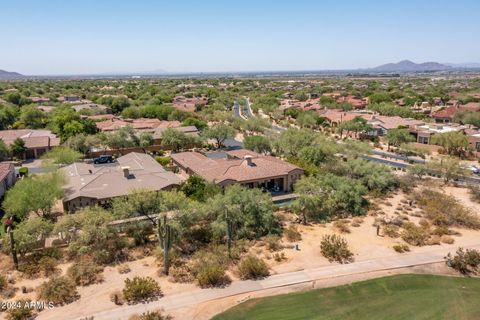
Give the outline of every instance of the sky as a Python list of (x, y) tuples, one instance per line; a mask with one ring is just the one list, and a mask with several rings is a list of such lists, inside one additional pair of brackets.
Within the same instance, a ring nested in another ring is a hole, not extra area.
[(173, 72), (206, 72), (324, 70), (365, 68), (407, 59), (417, 62), (429, 61), (459, 63), (480, 62), (480, 1), (476, 0), (315, 0), (222, 0), (0, 0), (0, 69), (31, 75), (135, 73), (162, 71)]

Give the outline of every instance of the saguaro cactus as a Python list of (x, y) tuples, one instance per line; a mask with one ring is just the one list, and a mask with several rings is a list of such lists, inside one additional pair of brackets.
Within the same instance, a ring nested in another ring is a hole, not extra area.
[(164, 214), (163, 219), (159, 218), (158, 223), (158, 234), (160, 246), (163, 250), (164, 260), (164, 273), (168, 276), (170, 263), (169, 258), (169, 252), (172, 246), (173, 240), (174, 235), (171, 226), (167, 222), (167, 218)]
[(230, 218), (227, 210), (225, 219), (226, 221), (226, 234), (227, 242), (228, 254), (231, 259), (231, 250), (233, 234), (233, 224)]

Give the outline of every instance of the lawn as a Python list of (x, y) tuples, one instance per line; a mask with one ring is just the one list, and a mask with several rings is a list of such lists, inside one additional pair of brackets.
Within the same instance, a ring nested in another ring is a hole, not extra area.
[(249, 300), (236, 306), (213, 318), (215, 320), (253, 319), (257, 320), (302, 319), (313, 319), (372, 320), (376, 319), (395, 320), (403, 319), (407, 320), (458, 319), (480, 319), (480, 278), (462, 278), (427, 275), (399, 275), (360, 282), (342, 286)]

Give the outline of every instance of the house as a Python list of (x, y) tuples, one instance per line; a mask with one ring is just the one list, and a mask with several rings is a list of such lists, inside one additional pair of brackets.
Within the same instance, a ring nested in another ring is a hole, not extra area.
[(180, 173), (187, 176), (196, 175), (201, 177), (208, 181), (223, 187), (234, 184), (238, 184), (250, 188), (259, 187), (274, 192), (289, 192), (293, 191), (293, 185), (304, 173), (303, 169), (277, 158), (270, 156), (261, 155), (252, 151), (241, 149), (226, 152), (226, 157), (220, 158), (209, 158), (202, 154), (197, 152), (185, 152), (173, 154), (171, 156), (173, 164), (177, 167)]
[(44, 104), (48, 104), (50, 103), (50, 99), (49, 98), (41, 97), (29, 97), (28, 99), (33, 103), (40, 105)]
[(425, 144), (430, 144), (432, 136), (436, 134), (446, 133), (451, 132), (463, 131), (468, 128), (467, 126), (455, 124), (450, 125), (446, 124), (430, 123), (414, 126), (410, 127), (410, 132), (415, 136), (418, 143)]
[(6, 192), (8, 188), (10, 188), (15, 182), (16, 181), (14, 165), (12, 162), (1, 162), (0, 165), (0, 198), (2, 198)]
[(132, 119), (124, 119), (117, 117), (112, 117), (110, 120), (102, 121), (96, 123), (98, 130), (103, 132), (114, 131), (126, 126), (130, 126), (136, 129), (145, 129), (168, 128), (173, 128), (178, 127), (182, 124), (178, 121), (167, 121), (163, 120), (146, 118)]
[(24, 155), (24, 159), (30, 159), (39, 158), (43, 154), (52, 148), (58, 146), (60, 143), (60, 139), (54, 134), (49, 130), (21, 129), (15, 130), (0, 130), (0, 139), (4, 141), (7, 145), (11, 145), (15, 140), (19, 138), (23, 140), (25, 144), (26, 151)]
[(69, 95), (65, 96), (60, 96), (58, 99), (58, 101), (63, 102), (76, 102), (81, 100), (82, 98), (80, 96), (74, 95)]
[(368, 102), (368, 98), (363, 98), (356, 96), (350, 95), (346, 95), (348, 96), (343, 96), (338, 98), (336, 101), (339, 103), (347, 103), (351, 105), (355, 109), (363, 109), (367, 106)]
[(373, 129), (373, 131), (369, 132), (369, 136), (382, 136), (388, 133), (388, 131), (392, 129), (403, 128), (409, 128), (415, 126), (423, 125), (424, 121), (408, 118), (404, 118), (397, 116), (385, 116), (377, 115), (365, 114), (361, 115)]
[(204, 106), (208, 103), (208, 99), (204, 97), (199, 97), (187, 98), (183, 96), (178, 96), (173, 99), (172, 103), (173, 107), (180, 111), (187, 112), (194, 112), (198, 109)]
[(438, 123), (449, 123), (453, 121), (454, 115), (458, 112), (470, 111), (475, 112), (480, 111), (480, 103), (477, 103), (471, 102), (464, 105), (458, 105), (458, 104), (446, 107), (446, 108), (433, 113), (432, 118)]
[(126, 196), (135, 190), (142, 189), (148, 189), (153, 191), (168, 190), (176, 188), (183, 182), (182, 178), (171, 172), (165, 170), (157, 161), (147, 154), (137, 153), (130, 153), (120, 157), (114, 163), (108, 164), (75, 163), (61, 169), (64, 173), (67, 180), (65, 187), (64, 185), (65, 195), (63, 200), (64, 210), (73, 211), (86, 206), (95, 205), (108, 205), (113, 198)]

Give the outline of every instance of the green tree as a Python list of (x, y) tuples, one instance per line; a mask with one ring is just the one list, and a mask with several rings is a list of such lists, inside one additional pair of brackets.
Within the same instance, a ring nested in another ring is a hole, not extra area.
[(184, 120), (183, 119), (182, 125), (185, 126), (195, 126), (197, 129), (202, 130), (206, 128), (207, 127), (207, 123), (204, 121), (200, 119), (192, 117), (189, 117)]
[(235, 130), (231, 127), (227, 125), (221, 124), (219, 124), (212, 127), (205, 129), (203, 133), (204, 137), (208, 139), (213, 139), (216, 141), (218, 149), (219, 148), (221, 148), (226, 140), (229, 139), (234, 138), (235, 134)]
[(243, 142), (244, 146), (246, 149), (254, 151), (258, 153), (266, 154), (270, 152), (271, 152), (271, 146), (270, 139), (264, 136), (255, 135), (251, 136), (246, 136)]
[(446, 132), (448, 133), (443, 133), (432, 136), (431, 141), (434, 144), (441, 146), (445, 150), (447, 154), (451, 155), (460, 156), (460, 157), (464, 156), (467, 150), (468, 146), (468, 139), (466, 135), (461, 132)]
[(82, 154), (76, 151), (64, 146), (59, 146), (49, 151), (42, 156), (42, 159), (47, 160), (47, 162), (51, 162), (58, 165), (62, 164), (63, 165), (67, 165), (71, 164), (80, 160), (83, 156)]
[(0, 139), (0, 161), (4, 161), (8, 159), (10, 154), (10, 151), (8, 147), (2, 139)]
[(186, 148), (192, 141), (192, 139), (183, 132), (180, 131), (173, 128), (169, 128), (162, 132), (161, 141), (162, 146), (171, 148), (173, 153), (177, 152), (182, 149)]
[(185, 182), (181, 187), (181, 191), (188, 197), (194, 200), (198, 201), (203, 202), (221, 192), (220, 187), (206, 181), (202, 178), (198, 176), (192, 175)]
[(17, 127), (36, 129), (45, 127), (47, 121), (47, 117), (45, 113), (34, 106), (23, 106), (21, 110), (18, 122), (14, 125)]
[[(52, 231), (54, 227), (52, 222), (38, 217), (33, 217), (20, 223), (16, 226), (14, 230), (15, 238), (15, 248), (18, 253), (23, 256), (28, 253), (33, 251), (33, 250), (43, 246), (43, 242)], [(10, 238), (6, 234), (4, 237), (4, 243), (9, 245), (6, 246), (10, 247)]]
[(40, 217), (51, 218), (51, 210), (56, 200), (60, 198), (63, 194), (62, 183), (63, 185), (63, 177), (57, 172), (50, 173), (41, 175), (37, 175), (20, 180), (9, 190), (7, 192), (3, 203), (3, 207), (6, 212), (15, 216), (24, 221), (28, 216), (32, 212)]
[(275, 148), (279, 154), (281, 154), (287, 157), (296, 157), (301, 149), (312, 144), (315, 139), (315, 135), (313, 131), (306, 129), (287, 129), (281, 133), (279, 137), (275, 142)]
[(367, 190), (360, 182), (344, 177), (337, 176), (332, 174), (328, 174), (318, 177), (312, 176), (301, 179), (295, 184), (295, 190), (299, 197), (294, 204), (294, 208), (302, 217), (303, 224), (310, 220), (318, 221), (327, 220), (335, 216), (340, 216), (359, 215), (363, 213), (366, 202), (363, 196), (366, 194)]
[(452, 180), (460, 176), (465, 176), (469, 174), (469, 172), (461, 166), (460, 162), (458, 159), (450, 157), (446, 157), (439, 160), (432, 161), (427, 163), (427, 166), (431, 171), (436, 172), (441, 175), (445, 183), (447, 183)]
[(388, 150), (390, 150), (390, 146), (398, 147), (401, 145), (406, 143), (415, 141), (415, 138), (411, 135), (407, 129), (390, 129), (385, 136), (385, 138), (388, 144)]
[(14, 140), (14, 141), (10, 146), (10, 151), (13, 156), (19, 158), (19, 159), (23, 159), (26, 151), (28, 149), (25, 147), (25, 143), (23, 139), (19, 138), (18, 138)]

